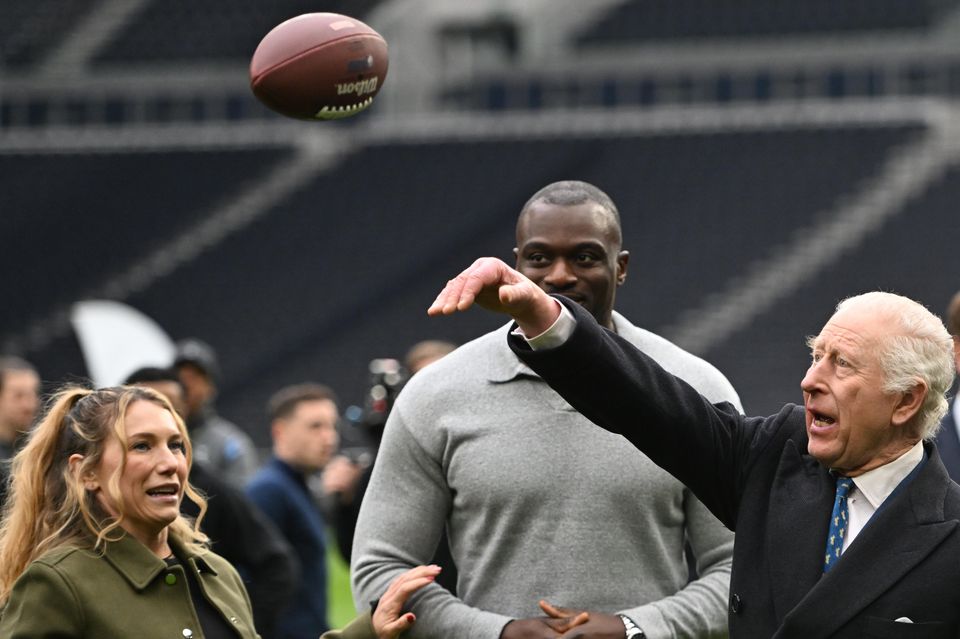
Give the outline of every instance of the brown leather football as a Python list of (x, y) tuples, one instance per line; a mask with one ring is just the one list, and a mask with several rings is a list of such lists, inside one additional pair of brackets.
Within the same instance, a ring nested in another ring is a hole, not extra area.
[(331, 13), (309, 13), (292, 18), (275, 27), (263, 38), (253, 55), (250, 66), (251, 87), (255, 95), (271, 109), (286, 116), (302, 119), (336, 119), (351, 116), (368, 107), (383, 84), (388, 68), (387, 43), (381, 35), (363, 22), (347, 16)]

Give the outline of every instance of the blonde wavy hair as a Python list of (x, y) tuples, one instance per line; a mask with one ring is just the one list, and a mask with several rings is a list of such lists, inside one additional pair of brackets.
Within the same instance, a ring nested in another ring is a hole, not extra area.
[[(68, 546), (103, 551), (106, 543), (122, 537), (126, 506), (120, 492), (120, 478), (126, 466), (126, 438), (125, 417), (129, 406), (135, 401), (149, 401), (171, 412), (184, 439), (188, 469), (192, 464), (192, 449), (184, 423), (165, 397), (149, 388), (129, 386), (93, 390), (76, 387), (65, 388), (52, 397), (44, 417), (32, 431), (26, 444), (13, 458), (8, 496), (0, 526), (0, 607), (5, 605), (14, 583), (34, 560), (56, 549)], [(85, 490), (82, 479), (99, 466), (105, 446), (110, 437), (116, 437), (122, 444), (123, 455), (121, 463), (111, 476), (105, 489), (120, 515), (115, 517), (108, 515), (96, 501), (94, 494)], [(205, 499), (188, 482), (184, 494), (199, 507), (200, 513), (194, 523), (179, 515), (168, 527), (169, 534), (182, 544), (196, 551), (205, 550), (209, 539), (198, 529), (207, 508)], [(71, 470), (69, 459), (74, 454), (81, 454), (84, 459)]]

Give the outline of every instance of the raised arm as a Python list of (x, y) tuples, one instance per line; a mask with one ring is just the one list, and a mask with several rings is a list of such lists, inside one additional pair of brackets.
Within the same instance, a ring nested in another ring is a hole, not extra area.
[[(587, 312), (572, 302), (565, 306), (574, 317), (574, 330), (562, 347), (532, 350), (522, 339), (510, 335), (510, 344), (515, 353), (584, 416), (608, 431), (622, 434), (656, 463), (690, 487), (726, 526), (734, 528), (740, 489), (760, 449), (768, 443), (770, 431), (777, 430), (788, 412), (768, 419), (744, 418), (737, 407), (728, 403), (712, 404), (684, 381), (664, 371), (657, 363), (614, 333), (602, 329)], [(448, 283), (428, 310), (430, 315), (443, 315), (465, 310), (475, 304), (513, 317), (527, 338), (537, 337), (553, 325), (560, 314), (560, 302), (541, 291), (519, 273), (494, 258), (481, 258)], [(637, 428), (637, 424), (661, 424), (661, 428)], [(767, 431), (767, 435), (757, 436), (759, 431)]]

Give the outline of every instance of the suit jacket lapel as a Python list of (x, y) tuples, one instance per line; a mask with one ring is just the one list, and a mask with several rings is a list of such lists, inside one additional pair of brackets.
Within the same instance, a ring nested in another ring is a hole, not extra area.
[(955, 521), (944, 522), (943, 507), (947, 486), (946, 472), (934, 449), (927, 445), (928, 460), (915, 479), (878, 512), (850, 545), (834, 568), (822, 578), (787, 616), (778, 634), (788, 636), (828, 637), (849, 621), (892, 586), (933, 551), (958, 526)]
[(801, 453), (796, 443), (790, 441), (785, 446), (770, 494), (769, 519), (770, 533), (767, 537), (766, 555), (769, 559), (770, 579), (774, 585), (773, 596), (776, 617), (782, 620), (807, 594), (816, 585), (822, 574), (822, 562), (835, 492), (835, 482), (813, 457)]

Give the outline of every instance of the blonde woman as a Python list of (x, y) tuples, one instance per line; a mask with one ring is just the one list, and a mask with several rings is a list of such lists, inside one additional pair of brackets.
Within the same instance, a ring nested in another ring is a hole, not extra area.
[[(241, 579), (231, 565), (206, 547), (206, 537), (198, 529), (207, 505), (188, 483), (192, 449), (183, 423), (166, 398), (146, 387), (120, 387), (95, 390), (68, 387), (53, 398), (48, 411), (13, 462), (10, 493), (0, 530), (0, 636), (10, 639), (66, 638), (85, 639), (132, 636), (144, 639), (193, 638), (257, 638), (250, 603)], [(401, 609), (409, 594), (436, 577), (437, 567), (418, 567), (395, 580), (372, 615), (362, 616), (340, 634), (335, 631), (328, 636), (346, 639), (394, 639), (415, 621)], [(185, 495), (201, 508), (197, 522), (189, 522), (180, 515), (180, 503)]]
[(0, 624), (0, 636), (13, 638), (60, 637), (91, 638), (134, 636), (146, 638), (191, 637), (256, 638), (251, 609), (242, 581), (230, 564), (204, 547), (206, 539), (197, 526), (180, 516), (180, 502), (185, 495), (201, 507), (201, 521), (206, 504), (187, 482), (192, 453), (184, 425), (165, 398), (146, 388), (123, 387), (94, 390), (68, 388), (55, 396), (47, 413), (13, 461), (10, 495), (0, 533), (0, 604), (5, 606)]

